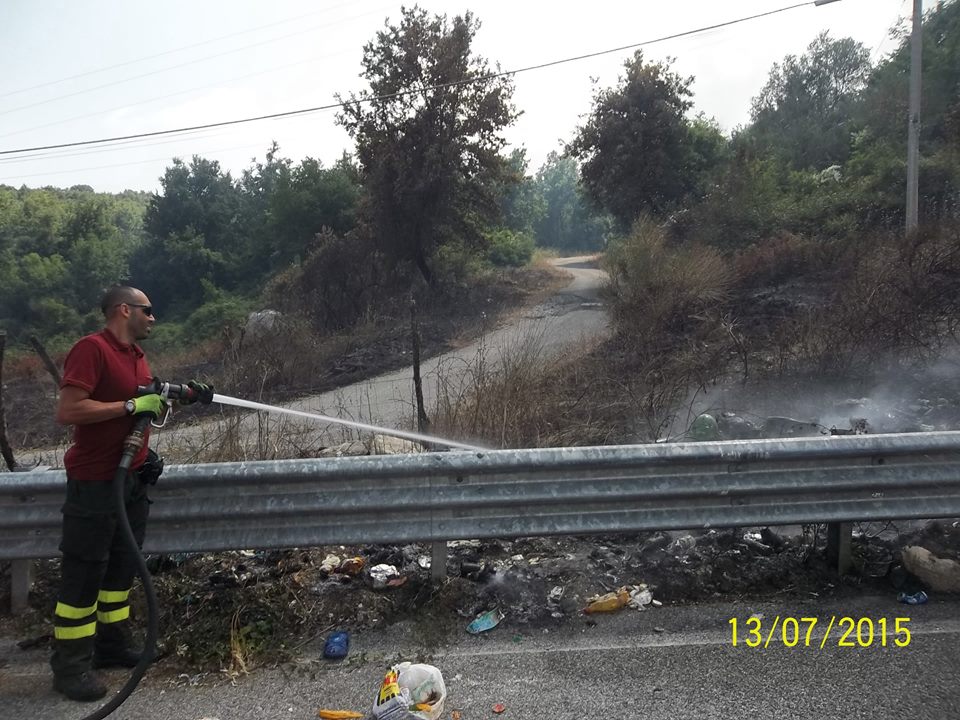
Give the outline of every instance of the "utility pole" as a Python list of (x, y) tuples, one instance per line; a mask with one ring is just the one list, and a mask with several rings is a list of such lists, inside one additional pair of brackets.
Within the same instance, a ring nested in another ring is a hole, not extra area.
[(919, 150), (921, 91), (922, 37), (922, 0), (913, 0), (913, 24), (911, 36), (911, 62), (909, 96), (907, 163), (906, 219), (905, 228), (908, 233), (918, 226), (918, 202)]

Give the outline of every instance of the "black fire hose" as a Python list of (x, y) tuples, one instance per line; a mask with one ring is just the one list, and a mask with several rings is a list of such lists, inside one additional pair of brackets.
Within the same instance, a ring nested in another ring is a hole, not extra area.
[(151, 420), (151, 415), (145, 414), (135, 418), (135, 427), (125, 441), (123, 453), (113, 481), (114, 496), (116, 511), (125, 541), (134, 553), (137, 561), (137, 572), (142, 582), (147, 602), (147, 626), (145, 643), (141, 657), (124, 686), (117, 692), (111, 700), (96, 711), (86, 716), (81, 720), (101, 720), (115, 711), (133, 692), (142, 678), (155, 655), (155, 650), (158, 633), (158, 615), (157, 600), (150, 573), (133, 533), (126, 511), (124, 494), (126, 481), (133, 459), (144, 444), (146, 430)]

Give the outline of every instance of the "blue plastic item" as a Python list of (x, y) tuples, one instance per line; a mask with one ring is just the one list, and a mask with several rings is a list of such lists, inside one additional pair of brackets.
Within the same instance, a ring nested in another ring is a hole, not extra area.
[(347, 632), (340, 631), (329, 634), (324, 646), (323, 656), (328, 659), (341, 659), (347, 656), (349, 648), (349, 635)]
[(911, 595), (903, 592), (899, 593), (898, 598), (899, 602), (911, 605), (918, 605), (926, 603), (929, 600), (927, 595), (924, 591), (920, 591)]
[(477, 634), (491, 629), (497, 626), (504, 616), (500, 611), (498, 607), (479, 616), (468, 625), (467, 632), (473, 634)]

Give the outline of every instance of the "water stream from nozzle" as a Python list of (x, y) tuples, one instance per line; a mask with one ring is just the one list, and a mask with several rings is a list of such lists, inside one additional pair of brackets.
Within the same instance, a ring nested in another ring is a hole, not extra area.
[(466, 450), (475, 451), (483, 451), (487, 449), (433, 436), (393, 429), (312, 413), (274, 406), (214, 393), (213, 402), (228, 405), (273, 413), (281, 413), (328, 423), (342, 425), (365, 431), (378, 433), (422, 443), (428, 443)]

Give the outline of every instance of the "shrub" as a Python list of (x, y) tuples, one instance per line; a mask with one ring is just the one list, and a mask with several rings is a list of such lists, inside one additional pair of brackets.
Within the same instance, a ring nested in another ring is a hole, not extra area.
[(249, 313), (253, 308), (253, 301), (246, 299), (241, 299), (227, 296), (223, 296), (219, 298), (205, 303), (191, 313), (182, 326), (184, 334), (199, 338), (215, 336), (220, 337), (226, 327), (244, 326)]
[(610, 297), (613, 319), (619, 329), (631, 335), (654, 340), (665, 332), (682, 331), (690, 319), (722, 309), (727, 300), (733, 277), (730, 267), (716, 249), (700, 246), (682, 246), (671, 249), (666, 246), (663, 230), (647, 217), (643, 217), (635, 223), (630, 235), (612, 245), (603, 262), (609, 276), (606, 292)]
[(529, 263), (533, 255), (535, 244), (532, 236), (526, 233), (512, 231), (508, 229), (500, 229), (489, 233), (488, 238), (489, 245), (488, 252), (488, 258), (492, 264), (502, 267), (519, 267)]

